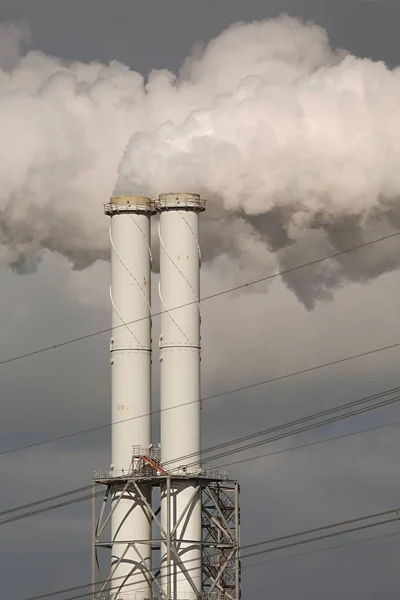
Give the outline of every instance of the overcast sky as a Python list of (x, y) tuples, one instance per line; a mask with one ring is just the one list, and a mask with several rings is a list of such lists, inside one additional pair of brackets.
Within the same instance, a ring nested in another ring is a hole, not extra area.
[[(83, 62), (119, 60), (145, 75), (157, 67), (177, 72), (195, 44), (208, 41), (234, 22), (276, 17), (282, 12), (312, 20), (327, 29), (333, 46), (395, 66), (400, 62), (400, 0), (238, 0), (190, 2), (75, 0), (0, 0), (0, 22), (26, 23), (31, 33), (31, 47), (50, 55)], [(275, 280), (265, 289), (208, 300), (203, 307), (203, 395), (259, 381), (400, 341), (399, 308), (399, 274), (397, 270), (364, 284), (348, 284), (335, 291), (333, 299), (308, 312), (282, 282)], [(232, 474), (242, 485), (242, 544), (398, 506), (400, 494), (398, 426), (234, 466)], [(108, 422), (110, 405), (107, 333), (80, 343), (1, 366), (0, 389), (2, 405), (0, 449), (4, 450)], [(0, 360), (107, 327), (110, 319), (108, 302), (109, 264), (100, 261), (85, 271), (73, 271), (63, 257), (49, 253), (36, 271), (25, 276), (1, 267), (0, 313), (1, 317)], [(394, 349), (205, 403), (203, 414), (203, 445), (208, 446), (398, 385), (399, 350)], [(399, 596), (400, 535), (344, 548), (243, 569), (243, 598), (330, 600), (338, 598), (389, 599)], [(0, 531), (0, 569), (3, 598), (19, 600), (90, 581), (91, 503), (85, 503), (5, 526)], [(0, 457), (1, 488), (0, 511), (90, 483), (93, 469), (109, 465), (109, 434), (106, 430)], [(387, 409), (255, 451), (254, 455), (400, 418), (400, 409)], [(202, 296), (227, 287), (239, 276), (247, 280), (246, 273), (203, 265)], [(364, 537), (400, 531), (394, 525), (367, 533)], [(158, 358), (155, 351), (154, 402), (157, 406)], [(384, 247), (389, 256), (397, 247), (388, 239)], [(343, 542), (364, 539), (360, 536), (348, 536)]]

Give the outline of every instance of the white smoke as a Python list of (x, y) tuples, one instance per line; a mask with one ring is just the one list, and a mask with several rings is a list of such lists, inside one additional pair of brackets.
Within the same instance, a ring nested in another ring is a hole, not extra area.
[[(12, 60), (1, 61), (7, 50), (0, 44), (0, 132), (0, 259), (21, 270), (33, 269), (46, 249), (64, 254), (77, 269), (108, 257), (107, 219), (103, 216), (101, 204), (113, 193), (142, 193), (154, 196), (165, 191), (198, 191), (209, 201), (203, 221), (203, 246), (205, 259), (228, 255), (236, 262), (245, 278), (261, 276), (277, 266), (282, 269), (342, 250), (400, 229), (400, 114), (400, 72), (379, 63), (331, 50), (325, 30), (286, 16), (274, 20), (234, 25), (186, 60), (178, 76), (166, 71), (153, 71), (146, 80), (120, 63), (98, 64), (69, 63), (32, 51), (16, 59), (15, 49), (23, 38), (17, 28), (7, 30)], [(331, 290), (349, 280), (364, 281), (398, 267), (400, 260), (400, 239), (396, 239), (286, 276), (285, 280), (307, 307), (331, 295)]]

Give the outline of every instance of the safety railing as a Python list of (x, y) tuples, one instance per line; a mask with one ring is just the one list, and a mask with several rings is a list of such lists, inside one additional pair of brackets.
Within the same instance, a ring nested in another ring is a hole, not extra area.
[(224, 469), (213, 468), (201, 469), (187, 469), (183, 467), (168, 470), (163, 468), (161, 464), (158, 468), (143, 461), (144, 462), (132, 469), (124, 470), (116, 470), (112, 469), (106, 470), (94, 470), (94, 479), (97, 480), (133, 478), (152, 477), (159, 476), (163, 477), (168, 476), (175, 477), (181, 479), (191, 479), (195, 478), (225, 481), (229, 480), (229, 472)]
[(117, 470), (112, 467), (108, 470), (94, 470), (94, 479), (130, 478), (141, 477), (168, 476), (180, 478), (200, 478), (225, 481), (229, 479), (229, 473), (226, 469), (222, 469), (217, 467), (209, 467), (203, 468), (198, 466), (188, 465), (181, 465), (171, 468), (167, 465), (164, 467), (161, 461), (161, 448), (152, 446), (146, 448), (139, 446), (132, 446), (132, 459), (129, 468)]
[(221, 595), (217, 592), (205, 593), (198, 595), (194, 595), (193, 592), (176, 595), (175, 594), (170, 596), (157, 594), (149, 596), (140, 592), (127, 592), (116, 595), (104, 593), (94, 597), (97, 600), (228, 600), (228, 598), (225, 594)]

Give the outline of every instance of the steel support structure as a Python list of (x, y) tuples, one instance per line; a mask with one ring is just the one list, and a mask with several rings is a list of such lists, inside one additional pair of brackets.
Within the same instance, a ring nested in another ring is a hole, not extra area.
[[(104, 494), (99, 513), (94, 517), (93, 552), (95, 571), (92, 584), (93, 600), (141, 600), (145, 598), (152, 600), (186, 600), (190, 597), (206, 600), (240, 600), (240, 525), (239, 486), (236, 481), (229, 480), (225, 474), (213, 469), (204, 470), (197, 475), (180, 475), (164, 471), (152, 456), (142, 455), (139, 461), (137, 455), (129, 473), (119, 474), (107, 472), (94, 472), (94, 489), (104, 486)], [(113, 512), (116, 508), (115, 502), (111, 503), (112, 490), (118, 485), (121, 490), (121, 498), (127, 494), (135, 500), (135, 504), (142, 507), (146, 514), (150, 514), (153, 525), (153, 534), (150, 540), (132, 538), (122, 542), (119, 554), (121, 562), (131, 549), (138, 553), (143, 543), (148, 543), (152, 553), (166, 550), (166, 564), (161, 568), (148, 569), (144, 560), (142, 566), (143, 588), (148, 595), (149, 581), (151, 594), (144, 597), (138, 585), (135, 592), (124, 591), (124, 580), (116, 581), (114, 571), (118, 569), (118, 563), (106, 578), (100, 567), (99, 552), (101, 548), (111, 549), (115, 543), (106, 534)], [(188, 561), (182, 560), (181, 545), (189, 546), (194, 541), (182, 535), (182, 524), (187, 520), (198, 500), (197, 489), (201, 492), (202, 524), (201, 556), (202, 560), (202, 592), (198, 591), (197, 581), (192, 578), (192, 571), (198, 572), (197, 560), (192, 568)], [(175, 521), (170, 519), (165, 528), (160, 513), (160, 506), (156, 510), (147, 502), (145, 490), (158, 488), (166, 491), (162, 500), (170, 509), (167, 514), (173, 514), (176, 501), (176, 490), (183, 485), (190, 486), (195, 491)], [(182, 594), (172, 589), (173, 580), (170, 576), (173, 563), (179, 565), (181, 574), (195, 595)]]
[(212, 481), (206, 486), (202, 487), (202, 529), (203, 539), (202, 554), (203, 592), (209, 596), (216, 593), (216, 599), (221, 599), (240, 600), (241, 579), (240, 556), (240, 487), (237, 481)]

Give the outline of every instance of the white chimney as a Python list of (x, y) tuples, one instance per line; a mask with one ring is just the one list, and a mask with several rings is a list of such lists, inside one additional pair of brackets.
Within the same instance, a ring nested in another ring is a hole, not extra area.
[[(199, 223), (199, 213), (205, 210), (205, 202), (196, 194), (169, 193), (160, 195), (156, 205), (159, 214), (160, 264), (161, 333), (160, 340), (161, 386), (161, 461), (170, 472), (191, 463), (186, 473), (197, 473), (200, 465), (200, 311), (199, 301), (200, 251), (198, 239)], [(201, 490), (183, 479), (172, 481), (170, 519), (167, 514), (166, 489), (162, 490), (161, 517), (164, 529), (169, 525), (172, 532), (176, 526), (175, 535), (179, 558), (171, 555), (168, 569), (166, 565), (167, 558), (165, 546), (161, 546), (162, 572), (162, 584), (166, 593), (170, 592), (172, 597), (189, 599), (196, 598), (202, 589), (201, 541), (202, 537), (201, 514)], [(186, 511), (190, 502), (190, 511)]]
[[(112, 282), (110, 292), (112, 311), (111, 361), (112, 367), (112, 477), (116, 478), (128, 474), (132, 466), (132, 446), (139, 446), (148, 449), (151, 442), (151, 285), (150, 217), (154, 210), (152, 201), (148, 197), (132, 196), (112, 197), (110, 203), (105, 206), (105, 213), (111, 217), (110, 236), (112, 255)], [(143, 579), (144, 569), (151, 569), (151, 520), (147, 510), (138, 500), (138, 496), (132, 491), (126, 491), (118, 504), (124, 484), (117, 482), (111, 486), (112, 504), (111, 520), (112, 540), (112, 579), (113, 597), (119, 587), (126, 593), (137, 593), (137, 599), (151, 596), (151, 584)], [(151, 501), (151, 488), (141, 488), (147, 500)], [(146, 543), (139, 542), (129, 547), (124, 543), (132, 540), (150, 540)]]

